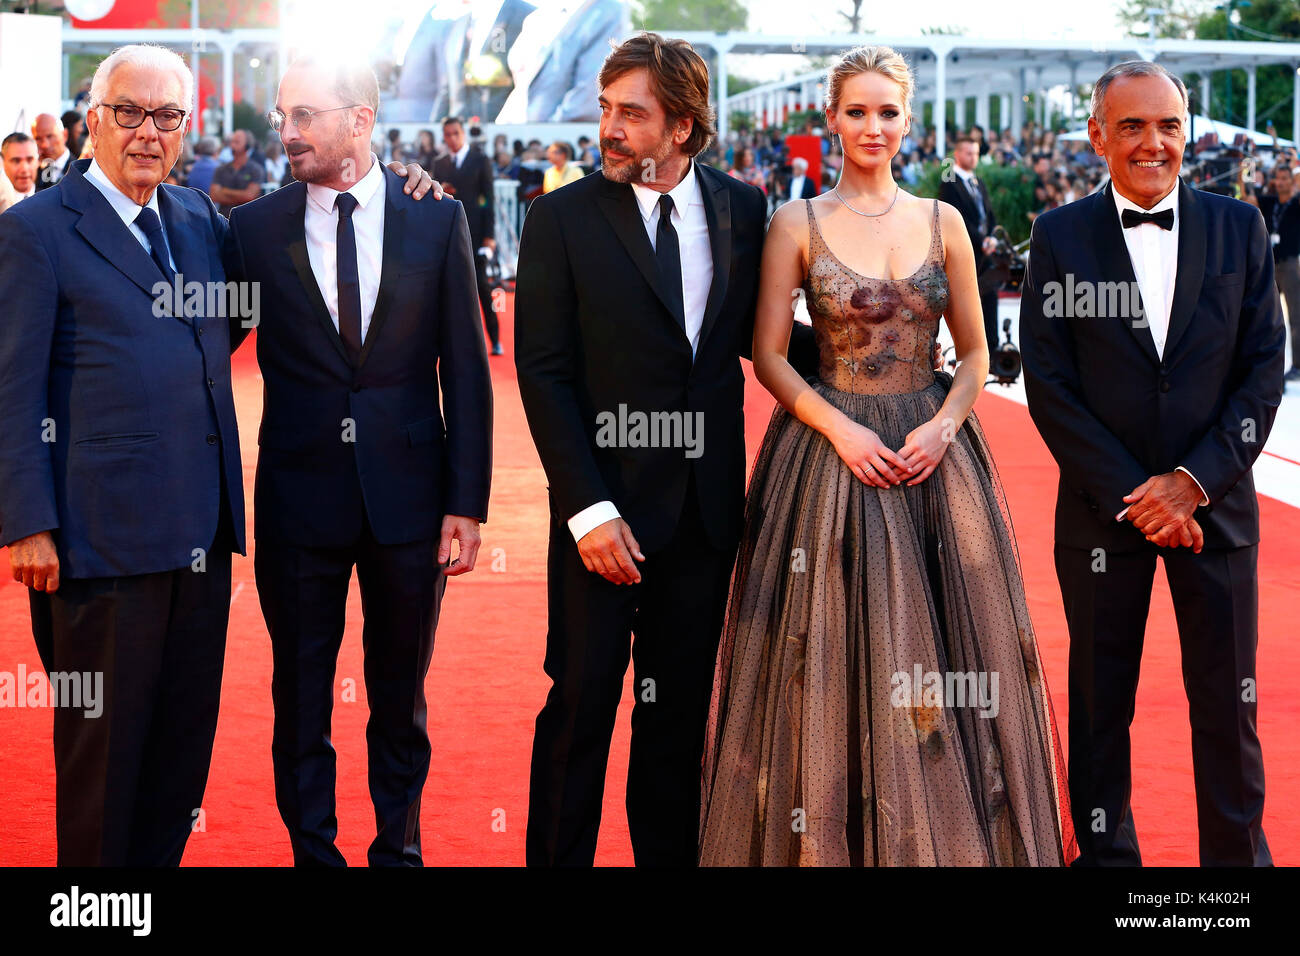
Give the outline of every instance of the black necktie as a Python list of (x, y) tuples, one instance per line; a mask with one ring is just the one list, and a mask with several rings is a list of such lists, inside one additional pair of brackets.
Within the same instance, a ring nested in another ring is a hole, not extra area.
[(352, 216), (358, 203), (356, 197), (350, 193), (344, 192), (336, 197), (335, 206), (338, 212), (336, 255), (339, 333), (354, 364), (358, 361), (361, 350), (361, 305), (359, 275), (355, 232)]
[(169, 253), (161, 222), (158, 216), (151, 208), (144, 206), (137, 215), (134, 222), (145, 234), (149, 242), (151, 255), (163, 276), (170, 284), (173, 280), (175, 274), (172, 269), (169, 260)]
[(678, 235), (671, 221), (671, 215), (674, 205), (671, 196), (664, 194), (659, 201), (660, 213), (656, 237), (656, 254), (663, 283), (663, 288), (674, 311), (674, 315), (680, 327), (685, 331), (685, 325), (680, 251)]
[(1167, 209), (1157, 213), (1144, 213), (1131, 209), (1124, 209), (1121, 216), (1123, 228), (1132, 228), (1145, 223), (1153, 223), (1165, 230), (1172, 230), (1175, 215), (1173, 209)]
[(969, 190), (975, 203), (979, 219), (979, 229), (981, 233), (985, 233), (986, 212), (978, 184), (978, 180), (973, 176), (966, 180)]

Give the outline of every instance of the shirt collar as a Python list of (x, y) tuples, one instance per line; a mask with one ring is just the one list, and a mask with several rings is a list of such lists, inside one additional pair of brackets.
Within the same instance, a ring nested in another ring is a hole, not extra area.
[(468, 154), (471, 145), (467, 140), (458, 151), (453, 155), (457, 166), (461, 165)]
[[(133, 224), (142, 207), (115, 186), (98, 165), (93, 159), (84, 176), (98, 188), (127, 227)], [(159, 187), (155, 187), (146, 206), (162, 219), (159, 208), (157, 198)]]
[[(360, 208), (364, 210), (372, 199), (383, 182), (382, 166), (375, 154), (370, 154), (371, 165), (366, 174), (346, 191), (355, 197)], [(307, 189), (309, 199), (326, 213), (333, 214), (336, 198), (341, 192), (327, 186), (309, 183)]]
[(58, 168), (66, 165), (69, 159), (69, 151), (66, 147), (61, 154), (48, 161), (46, 165), (52, 167)]
[(974, 171), (968, 171), (959, 166), (954, 163), (953, 167), (955, 174), (964, 180), (969, 182), (970, 180), (974, 179), (976, 175)]
[(1145, 209), (1121, 194), (1115, 186), (1112, 178), (1111, 188), (1118, 215), (1122, 219), (1123, 210), (1131, 209), (1144, 214), (1153, 214), (1171, 209), (1174, 213), (1174, 225), (1178, 225), (1178, 205), (1179, 183), (1177, 179), (1170, 192), (1150, 209)]
[[(683, 216), (688, 205), (703, 205), (696, 177), (694, 160), (688, 164), (688, 169), (681, 182), (667, 193), (673, 200), (674, 208)], [(664, 194), (634, 181), (631, 185), (643, 219), (648, 223), (660, 198)]]

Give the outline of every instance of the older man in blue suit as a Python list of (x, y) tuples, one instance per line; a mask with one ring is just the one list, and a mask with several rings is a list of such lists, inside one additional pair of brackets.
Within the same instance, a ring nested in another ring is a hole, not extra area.
[(95, 72), (87, 121), (96, 159), (75, 163), (61, 183), (0, 216), (0, 293), (8, 318), (0, 330), (0, 403), (7, 420), (0, 446), (0, 545), (8, 545), (14, 576), (30, 587), (33, 627), (46, 671), (102, 678), (103, 713), (58, 706), (54, 719), (59, 864), (66, 865), (166, 865), (178, 863), (204, 792), (217, 715), (229, 605), (232, 551), (244, 552), (242, 473), (229, 371), (230, 345), (226, 317), (172, 309), (158, 291), (178, 275), (186, 282), (225, 282), (219, 251), (227, 226), (205, 195), (160, 184), (177, 160), (192, 94), (192, 74), (178, 55), (157, 47), (131, 46), (115, 51)]

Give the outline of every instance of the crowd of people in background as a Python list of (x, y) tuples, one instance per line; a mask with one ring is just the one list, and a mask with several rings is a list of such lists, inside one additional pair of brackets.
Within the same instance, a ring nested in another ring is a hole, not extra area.
[[(915, 120), (893, 163), (893, 177), (903, 188), (914, 190), (933, 166), (957, 155), (964, 143), (978, 147), (973, 163), (956, 163), (968, 174), (1009, 166), (1032, 173), (1033, 203), (1024, 214), (1031, 221), (1042, 213), (1090, 194), (1102, 186), (1107, 169), (1085, 138), (1062, 138), (1063, 130), (1045, 129), (1031, 120), (1016, 131), (1010, 128), (985, 130), (981, 125), (949, 129), (943, 151), (937, 149), (935, 132)], [(415, 162), (429, 171), (455, 153), (452, 176), (468, 153), (483, 157), (484, 172), (472, 199), (492, 216), (493, 200), (487, 179), (516, 182), (519, 228), (531, 200), (595, 171), (601, 165), (598, 144), (588, 135), (579, 136), (576, 142), (513, 139), (499, 132), (489, 142), (479, 126), (448, 116), (440, 124), (441, 138), (431, 129), (419, 129), (414, 142), (404, 142), (401, 129), (390, 129), (372, 145), (381, 161)], [(1300, 206), (1292, 178), (1300, 173), (1296, 149), (1275, 148), (1265, 159), (1248, 140), (1229, 149), (1228, 174), (1209, 164), (1195, 166), (1196, 148), (1190, 148), (1185, 163), (1192, 164), (1190, 179), (1200, 188), (1229, 193), (1260, 208), (1273, 235), (1278, 284), (1291, 316), (1300, 315)], [(698, 158), (761, 190), (769, 197), (769, 211), (791, 199), (810, 198), (834, 187), (844, 160), (838, 140), (809, 119), (799, 132), (819, 139), (821, 162), (818, 174), (810, 175), (808, 160), (790, 154), (786, 129), (741, 130), (715, 140)], [(188, 143), (166, 181), (206, 191), (223, 214), (293, 180), (292, 172), (277, 135), (268, 131), (260, 138), (250, 130), (235, 130), (221, 139), (209, 135)], [(90, 154), (81, 99), (79, 109), (36, 116), (29, 132), (12, 132), (1, 142), (0, 211), (61, 179), (74, 159)], [(977, 202), (965, 212), (982, 266), (988, 262), (986, 240), (997, 220)], [(990, 349), (997, 349), (996, 296), (983, 295)], [(479, 249), (480, 290), (485, 314), (491, 316), (487, 253)], [(494, 244), (489, 223), (475, 229), (475, 247)], [(489, 320), (490, 345), (494, 354), (502, 354), (499, 341)], [(1300, 379), (1300, 372), (1292, 370), (1287, 381)]]

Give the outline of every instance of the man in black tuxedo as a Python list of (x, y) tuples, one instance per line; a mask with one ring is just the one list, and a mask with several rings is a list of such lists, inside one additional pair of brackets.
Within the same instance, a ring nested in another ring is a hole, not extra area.
[(1202, 865), (1267, 865), (1272, 862), (1262, 826), (1265, 775), (1256, 727), (1257, 561), (1260, 516), (1250, 469), (1268, 437), (1282, 394), (1284, 336), (1268, 233), (1257, 210), (1236, 200), (1190, 189), (1178, 179), (1186, 129), (1187, 93), (1180, 80), (1156, 64), (1134, 61), (1113, 66), (1095, 85), (1089, 131), (1093, 147), (1108, 165), (1112, 182), (1105, 190), (1042, 215), (1035, 221), (1020, 327), (1029, 409), (1061, 472), (1056, 511), (1056, 565), (1070, 633), (1069, 783), (1081, 865), (1141, 865), (1132, 811), (1129, 736), (1156, 559), (1162, 557), (1176, 613), (1190, 714)]
[(998, 289), (1001, 283), (990, 271), (989, 255), (996, 247), (996, 240), (992, 238), (992, 233), (997, 224), (987, 187), (975, 174), (979, 156), (979, 143), (969, 135), (962, 134), (957, 139), (953, 154), (954, 162), (950, 175), (944, 175), (940, 186), (938, 198), (954, 206), (962, 214), (973, 249), (977, 251), (977, 270), (980, 275), (980, 295), (986, 335), (990, 355), (995, 354), (999, 347), (997, 321)]
[(32, 124), (32, 135), (37, 144), (40, 155), (40, 170), (37, 176), (36, 190), (40, 191), (56, 184), (70, 171), (75, 158), (70, 149), (68, 132), (59, 118), (51, 114), (39, 114)]
[(295, 62), (281, 81), (272, 127), (279, 130), (297, 182), (233, 210), (227, 258), (229, 272), (259, 285), (262, 299), (256, 346), (265, 392), (255, 493), (256, 580), (273, 650), (275, 723), (272, 746), (277, 801), (298, 864), (344, 865), (335, 842), (334, 757), (330, 736), (335, 667), (345, 625), (345, 607), (353, 566), (357, 569), (364, 610), (364, 674), (370, 711), (367, 729), (369, 782), (378, 832), (367, 853), (371, 865), (421, 865), (419, 810), (430, 758), (424, 689), (446, 578), (473, 570), (488, 502), (491, 459), (492, 393), (475, 295), (468, 227), (459, 202), (415, 202), (369, 149), (379, 93), (368, 66), (327, 66), (306, 57)]
[[(700, 767), (715, 656), (742, 518), (745, 482), (742, 355), (750, 354), (766, 202), (760, 190), (692, 161), (713, 136), (707, 67), (686, 42), (641, 33), (608, 56), (599, 78), (601, 171), (533, 201), (521, 238), (516, 311), (516, 361), (522, 401), (549, 483), (548, 628), (545, 670), (554, 683), (535, 725), (526, 856), (531, 865), (591, 865), (595, 849), (611, 734), (631, 648), (636, 688), (627, 794), (629, 828), (637, 864), (694, 865), (697, 859)], [(612, 421), (644, 414), (678, 422), (676, 440), (640, 442)], [(803, 371), (817, 368), (811, 328), (797, 324), (791, 356)]]
[(440, 182), (444, 193), (460, 201), (468, 221), (475, 266), (478, 296), (494, 356), (504, 354), (500, 342), (498, 318), (493, 306), (486, 270), (486, 257), (478, 251), (483, 247), (495, 252), (494, 223), (494, 177), (492, 163), (481, 149), (467, 142), (463, 123), (457, 116), (443, 119), (443, 134), (446, 153), (435, 160), (432, 172), (433, 178)]

